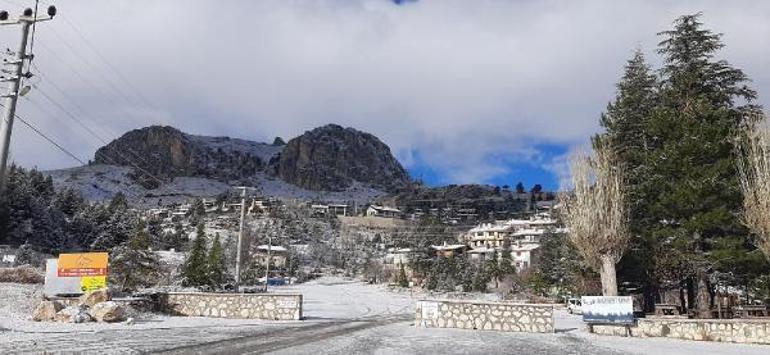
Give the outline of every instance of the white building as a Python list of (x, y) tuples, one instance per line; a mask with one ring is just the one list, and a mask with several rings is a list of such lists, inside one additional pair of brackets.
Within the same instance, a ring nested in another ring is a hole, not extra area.
[(506, 238), (513, 228), (509, 225), (497, 222), (499, 223), (484, 223), (477, 226), (468, 231), (464, 238), (466, 243), (472, 248), (476, 249), (481, 247), (502, 249)]
[(371, 205), (366, 211), (366, 215), (372, 217), (376, 217), (395, 218), (400, 217), (401, 213), (400, 209), (385, 206)]
[(516, 267), (517, 271), (522, 271), (527, 269), (539, 260), (540, 245), (532, 243), (516, 243), (511, 246), (511, 258), (515, 267)]

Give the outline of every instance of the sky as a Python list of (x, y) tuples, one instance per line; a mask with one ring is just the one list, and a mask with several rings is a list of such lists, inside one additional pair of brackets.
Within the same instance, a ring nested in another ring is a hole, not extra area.
[[(320, 0), (186, 1), (174, 0), (44, 1), (40, 5), (56, 4), (60, 15), (36, 26), (32, 90), (19, 101), (18, 114), (86, 162), (98, 147), (128, 130), (154, 124), (172, 125), (190, 133), (227, 136), (270, 142), (276, 135), (288, 139), (330, 122), (376, 134), (412, 174), (430, 184), (470, 183), (543, 185), (548, 189), (558, 189), (568, 153), (587, 144), (589, 136), (599, 131), (599, 115), (613, 97), (624, 63), (639, 47), (654, 67), (659, 67), (656, 32), (668, 29), (678, 15), (702, 12), (707, 27), (724, 35), (725, 48), (718, 55), (748, 73), (763, 105), (770, 106), (770, 1), (680, 1)], [(13, 128), (12, 159), (25, 166), (51, 170), (80, 164), (59, 151), (18, 121)], [(0, 44), (16, 49), (19, 33), (17, 25), (0, 27)], [(0, 6), (17, 15), (30, 0), (0, 0)]]

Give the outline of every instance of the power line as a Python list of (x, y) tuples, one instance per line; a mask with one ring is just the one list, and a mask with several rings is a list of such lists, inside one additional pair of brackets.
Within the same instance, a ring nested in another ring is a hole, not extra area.
[(49, 137), (39, 129), (21, 117), (16, 113), (15, 117), (33, 131), (58, 149), (66, 154), (83, 165), (87, 165), (87, 163), (80, 159), (73, 153), (68, 150), (51, 138)]
[(97, 46), (94, 45), (71, 21), (65, 17), (61, 17), (64, 21), (83, 41), (91, 51), (95, 53), (98, 58), (112, 71), (116, 74), (119, 79), (122, 80), (145, 105), (145, 106), (152, 107), (148, 99), (142, 94), (141, 90), (138, 90), (109, 60), (99, 51)]

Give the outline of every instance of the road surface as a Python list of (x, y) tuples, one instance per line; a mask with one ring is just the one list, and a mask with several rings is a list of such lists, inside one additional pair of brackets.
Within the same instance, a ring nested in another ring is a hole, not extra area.
[(19, 340), (0, 342), (0, 353), (60, 353), (138, 354), (145, 353), (185, 354), (375, 354), (434, 354), (449, 353), (458, 354), (495, 353), (518, 354), (698, 354), (770, 354), (770, 347), (746, 345), (680, 341), (667, 339), (644, 339), (597, 336), (585, 333), (579, 318), (562, 312), (557, 313), (556, 334), (539, 334), (472, 331), (455, 329), (426, 329), (413, 327), (413, 299), (407, 294), (390, 293), (382, 288), (338, 278), (324, 278), (317, 281), (282, 290), (303, 293), (305, 320), (281, 322), (169, 317), (148, 320), (133, 326), (116, 325), (112, 328), (77, 331), (14, 333), (0, 330), (0, 339), (6, 334), (14, 335)]

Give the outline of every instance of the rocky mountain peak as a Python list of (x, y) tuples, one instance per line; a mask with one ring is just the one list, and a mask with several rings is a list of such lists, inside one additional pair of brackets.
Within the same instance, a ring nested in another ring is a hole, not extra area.
[(350, 127), (346, 128), (335, 124), (329, 124), (306, 132), (302, 135), (289, 141), (279, 156), (270, 162), (274, 173), (287, 182), (312, 190), (340, 191), (350, 187), (355, 181), (390, 190), (394, 190), (405, 185), (410, 181), (408, 173), (392, 155), (389, 147), (373, 135)]

